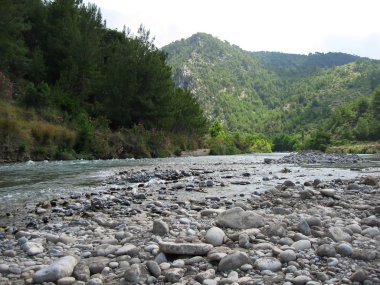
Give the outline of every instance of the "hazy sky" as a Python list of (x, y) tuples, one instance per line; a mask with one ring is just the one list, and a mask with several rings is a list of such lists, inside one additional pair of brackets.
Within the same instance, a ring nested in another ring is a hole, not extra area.
[(186, 38), (197, 32), (205, 32), (227, 41), (249, 51), (278, 51), (292, 53), (328, 52), (329, 51), (344, 52), (372, 58), (380, 59), (380, 0), (190, 0), (85, 0), (99, 6), (108, 27), (122, 30), (124, 25), (135, 32), (142, 23), (155, 37), (155, 44), (160, 47), (182, 38)]

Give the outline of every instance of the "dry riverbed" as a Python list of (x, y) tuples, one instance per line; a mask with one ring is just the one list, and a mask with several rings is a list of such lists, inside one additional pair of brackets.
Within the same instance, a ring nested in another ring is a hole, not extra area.
[[(0, 284), (59, 284), (63, 285), (132, 284), (283, 284), (287, 285), (346, 284), (380, 284), (380, 200), (379, 177), (358, 172), (355, 178), (345, 179), (330, 175), (323, 175), (317, 178), (303, 175), (284, 177), (289, 169), (279, 163), (315, 163), (319, 160), (343, 163), (345, 159), (354, 164), (360, 159), (356, 157), (320, 156), (316, 154), (307, 154), (303, 156), (292, 155), (280, 161), (267, 160), (258, 165), (210, 165), (206, 167), (183, 165), (179, 168), (161, 166), (122, 171), (107, 180), (108, 190), (43, 201), (25, 213), (9, 212), (0, 229)], [(257, 173), (261, 173), (260, 179), (267, 184), (257, 184)], [(232, 193), (228, 189), (232, 186), (242, 190)], [(266, 175), (260, 172), (270, 166)]]

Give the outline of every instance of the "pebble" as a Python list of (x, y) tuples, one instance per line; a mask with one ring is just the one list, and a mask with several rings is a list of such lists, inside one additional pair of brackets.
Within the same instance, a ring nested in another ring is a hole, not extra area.
[[(328, 284), (362, 284), (371, 285), (379, 283), (377, 261), (380, 254), (378, 243), (380, 239), (379, 220), (380, 189), (369, 180), (366, 185), (363, 173), (358, 172), (358, 179), (346, 180), (327, 176), (307, 177), (290, 165), (285, 168), (272, 161), (269, 165), (240, 163), (200, 166), (194, 159), (194, 164), (182, 165), (180, 170), (174, 169), (176, 165), (145, 166), (146, 171), (137, 165), (111, 177), (102, 191), (59, 198), (32, 207), (27, 215), (12, 216), (12, 223), (0, 226), (0, 284), (31, 284), (41, 281), (50, 284), (96, 285), (101, 284), (186, 284), (190, 285), (209, 284), (231, 284), (237, 285), (259, 284), (315, 285)], [(221, 193), (220, 185), (230, 186), (240, 190), (233, 194), (226, 186)], [(302, 155), (303, 159), (319, 159), (317, 154)], [(50, 277), (48, 268), (56, 268), (54, 277)], [(235, 180), (243, 176), (245, 180)]]
[(206, 242), (214, 246), (219, 246), (223, 244), (226, 237), (224, 231), (221, 229), (217, 227), (212, 227), (206, 232), (205, 239)]
[(300, 240), (295, 242), (290, 246), (292, 247), (299, 251), (302, 251), (307, 250), (311, 248), (311, 242), (308, 240)]
[(257, 259), (255, 263), (254, 262), (254, 267), (259, 270), (267, 270), (275, 272), (281, 270), (282, 266), (281, 262), (277, 259), (272, 257), (263, 257), (258, 259)]
[(252, 263), (251, 262), (251, 261), (247, 254), (242, 252), (237, 252), (227, 255), (221, 259), (218, 266), (218, 270), (222, 272), (224, 271), (228, 271), (237, 269), (241, 267), (243, 265)]
[(333, 245), (327, 244), (323, 244), (318, 247), (316, 252), (317, 254), (318, 255), (324, 257), (334, 257), (336, 254), (335, 247)]

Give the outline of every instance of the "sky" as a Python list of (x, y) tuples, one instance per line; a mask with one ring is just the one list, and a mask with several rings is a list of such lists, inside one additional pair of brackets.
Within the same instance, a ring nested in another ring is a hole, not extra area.
[(103, 16), (109, 28), (122, 30), (124, 25), (136, 33), (138, 28), (142, 23), (155, 39), (156, 46), (161, 47), (174, 41), (187, 38), (198, 32), (207, 33), (249, 51), (276, 51), (290, 53), (305, 54), (317, 52), (343, 52), (376, 59), (380, 59), (380, 22), (379, 18), (380, 0), (189, 0), (85, 0), (97, 5), (101, 10)]

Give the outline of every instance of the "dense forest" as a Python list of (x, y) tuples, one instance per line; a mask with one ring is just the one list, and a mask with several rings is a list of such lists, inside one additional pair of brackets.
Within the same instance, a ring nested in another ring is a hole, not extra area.
[(149, 157), (166, 156), (182, 150), (196, 148), (207, 129), (208, 123), (199, 105), (191, 93), (174, 85), (171, 68), (166, 62), (166, 54), (155, 46), (149, 32), (142, 25), (135, 35), (126, 29), (119, 31), (107, 28), (99, 8), (92, 4), (85, 5), (79, 0), (0, 0), (0, 161), (9, 161), (30, 159), (71, 159), (76, 158)]
[[(80, 0), (0, 0), (0, 161), (91, 158), (158, 157), (177, 155), (182, 151), (201, 147), (210, 148), (212, 154), (234, 154), (250, 152), (287, 151), (306, 149), (329, 149), (348, 151), (340, 146), (364, 141), (374, 147), (369, 151), (379, 151), (378, 144), (372, 142), (380, 139), (380, 86), (380, 61), (339, 53), (297, 55), (269, 52), (249, 52), (206, 34), (196, 34), (188, 39), (175, 42), (161, 49), (156, 47), (149, 31), (142, 26), (135, 34), (125, 28), (121, 31), (108, 28), (99, 8), (92, 4), (85, 4)], [(357, 152), (367, 152), (369, 148), (358, 148)]]
[(276, 52), (250, 52), (242, 50), (237, 46), (203, 33), (198, 33), (189, 38), (176, 41), (163, 48), (169, 54), (168, 61), (173, 69), (173, 78), (177, 86), (188, 89), (195, 94), (209, 119), (216, 119), (229, 132), (264, 134), (271, 143), (272, 150), (279, 151), (315, 148), (324, 150), (331, 145), (349, 144), (361, 141), (375, 141), (380, 139), (380, 122), (377, 115), (379, 90), (375, 88), (380, 84), (380, 61), (342, 53), (318, 53), (306, 55), (288, 54)]

